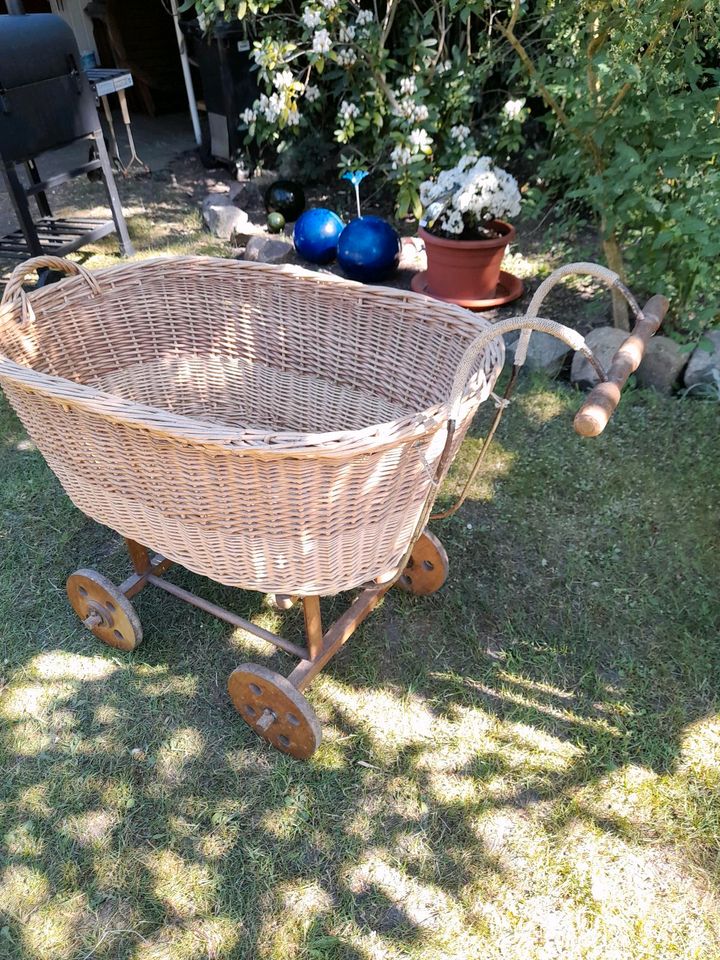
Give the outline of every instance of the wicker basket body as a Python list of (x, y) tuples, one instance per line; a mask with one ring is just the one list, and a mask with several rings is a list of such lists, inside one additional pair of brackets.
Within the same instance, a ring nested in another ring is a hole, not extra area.
[[(448, 404), (453, 377), (465, 349), (488, 325), (463, 311), (402, 292), (364, 286), (297, 269), (185, 256), (132, 263), (94, 272), (95, 290), (84, 275), (75, 276), (7, 303), (0, 311), (0, 385), (73, 502), (89, 516), (194, 571), (229, 585), (268, 592), (328, 595), (392, 573), (401, 561), (433, 485), (433, 476), (447, 436)], [(481, 355), (464, 397), (453, 453), (460, 444), (478, 404), (488, 396), (504, 362), (503, 340), (497, 339)]]

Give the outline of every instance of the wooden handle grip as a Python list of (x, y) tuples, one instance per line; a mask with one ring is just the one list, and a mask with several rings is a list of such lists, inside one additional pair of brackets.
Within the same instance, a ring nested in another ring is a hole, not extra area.
[(669, 307), (669, 302), (663, 295), (654, 295), (643, 308), (643, 319), (637, 323), (632, 333), (622, 344), (615, 355), (608, 371), (608, 380), (595, 386), (574, 418), (574, 429), (580, 436), (594, 437), (602, 433), (619, 402), (622, 389), (630, 375), (639, 367), (646, 347), (649, 341), (659, 328)]

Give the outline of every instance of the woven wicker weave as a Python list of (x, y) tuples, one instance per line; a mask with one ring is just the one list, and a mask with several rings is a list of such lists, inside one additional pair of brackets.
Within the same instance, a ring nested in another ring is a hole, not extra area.
[[(192, 570), (229, 585), (269, 592), (329, 595), (394, 572), (403, 557), (428, 496), (445, 439), (453, 378), (464, 351), (490, 325), (462, 310), (404, 292), (365, 286), (293, 268), (186, 256), (129, 263), (90, 273), (64, 261), (61, 268), (77, 274), (25, 296), (17, 277), (8, 285), (0, 312), (0, 385), (73, 502), (89, 516)], [(505, 357), (501, 338), (490, 342), (478, 360), (462, 401), (454, 454), (477, 407), (490, 393)]]

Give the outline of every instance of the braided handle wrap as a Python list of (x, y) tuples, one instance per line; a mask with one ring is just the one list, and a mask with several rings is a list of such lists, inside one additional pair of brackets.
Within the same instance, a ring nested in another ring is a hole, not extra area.
[(87, 269), (76, 263), (62, 258), (49, 255), (43, 255), (31, 258), (19, 265), (13, 270), (5, 288), (0, 305), (4, 305), (16, 299), (23, 293), (22, 286), (27, 275), (31, 272), (44, 268), (53, 269), (71, 275), (78, 275), (82, 276), (90, 288), (92, 295), (100, 295), (100, 288), (96, 280)]
[(517, 316), (493, 324), (491, 328), (483, 332), (466, 350), (458, 365), (450, 394), (451, 419), (457, 420), (467, 382), (480, 355), (488, 343), (503, 335), (519, 329), (522, 337), (526, 332), (528, 337), (532, 331), (548, 333), (565, 342), (572, 350), (580, 351), (590, 359), (592, 355), (585, 343), (584, 337), (576, 331), (552, 320), (527, 315)]
[[(642, 319), (643, 313), (634, 297), (615, 272), (601, 265), (589, 262), (575, 262), (560, 267), (553, 271), (540, 285), (533, 295), (526, 316), (531, 317), (536, 317), (544, 300), (552, 288), (566, 276), (576, 274), (586, 274), (601, 280), (611, 289), (617, 289), (627, 301), (638, 323)], [(528, 329), (521, 332), (515, 355), (514, 362), (515, 366), (521, 366), (525, 363), (530, 336), (532, 329)]]

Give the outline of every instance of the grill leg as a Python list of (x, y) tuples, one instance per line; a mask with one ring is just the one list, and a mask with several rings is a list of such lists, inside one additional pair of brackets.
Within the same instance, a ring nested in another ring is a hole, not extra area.
[[(43, 191), (35, 195), (37, 205), (41, 218), (52, 218), (52, 212), (46, 195)], [(28, 174), (33, 184), (41, 183), (41, 178), (37, 166), (34, 159), (28, 159), (25, 163)]]
[(130, 240), (119, 196), (115, 182), (109, 157), (105, 144), (102, 129), (93, 132), (103, 175), (103, 179), (108, 199), (119, 240), (122, 256), (130, 256), (134, 255), (134, 249)]
[(28, 254), (33, 257), (42, 255), (43, 251), (38, 235), (36, 227), (31, 214), (25, 189), (20, 181), (14, 163), (2, 164), (2, 172), (7, 191), (10, 197), (24, 237), (28, 247)]

